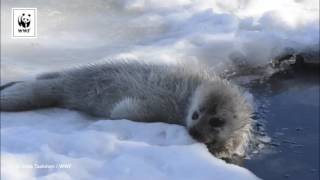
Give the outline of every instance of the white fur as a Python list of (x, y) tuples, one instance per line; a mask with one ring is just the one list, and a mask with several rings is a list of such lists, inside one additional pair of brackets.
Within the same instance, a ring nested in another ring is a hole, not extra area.
[[(226, 148), (223, 153), (229, 156), (234, 153), (238, 153), (243, 155), (249, 139), (251, 123), (250, 115), (251, 111), (248, 104), (237, 87), (222, 79), (212, 73), (203, 67), (186, 67), (182, 65), (171, 65), (150, 64), (133, 61), (128, 62), (108, 62), (104, 64), (91, 65), (67, 71), (50, 73), (42, 75), (35, 81), (19, 83), (1, 91), (1, 110), (5, 111), (28, 110), (42, 107), (57, 106), (83, 111), (93, 115), (116, 119), (130, 119), (135, 121), (150, 122), (163, 122), (184, 125), (189, 129), (196, 126), (201, 126), (204, 134), (210, 138), (223, 140)], [(217, 128), (219, 134), (212, 136), (209, 125), (199, 120), (191, 120), (192, 112), (199, 110), (199, 106), (205, 105), (210, 106), (215, 103), (219, 103), (219, 109), (211, 116), (218, 116), (226, 119), (226, 124), (222, 127)], [(216, 152), (217, 155), (222, 152)]]

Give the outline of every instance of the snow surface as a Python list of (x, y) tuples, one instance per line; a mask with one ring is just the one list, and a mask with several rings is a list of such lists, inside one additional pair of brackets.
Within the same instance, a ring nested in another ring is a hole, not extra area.
[[(174, 63), (178, 61), (184, 63), (198, 61), (208, 64), (219, 72), (236, 63), (243, 63), (242, 61), (254, 66), (268, 63), (272, 57), (276, 56), (288, 48), (298, 51), (311, 47), (319, 49), (319, 0), (194, 0), (178, 0), (174, 1), (164, 0), (70, 0), (66, 1), (48, 0), (35, 0), (31, 1), (17, 0), (1, 1), (1, 42), (2, 46), (1, 63), (1, 69), (2, 81), (27, 79), (41, 72), (59, 70), (73, 66), (106, 59), (120, 59), (124, 58), (135, 59), (141, 59), (149, 61)], [(11, 7), (38, 7), (38, 39), (11, 39)]]
[[(178, 0), (174, 1), (164, 0), (67, 0), (36, 0), (30, 1), (12, 0), (10, 1), (1, 1), (1, 84), (11, 81), (32, 79), (36, 73), (59, 70), (82, 64), (92, 63), (106, 59), (135, 59), (163, 63), (188, 63), (201, 62), (220, 72), (240, 63), (255, 66), (265, 65), (273, 58), (289, 48), (299, 52), (309, 47), (319, 49), (319, 0)], [(66, 110), (53, 109), (49, 110), (15, 113), (1, 113), (1, 179), (102, 179), (256, 179), (253, 174), (242, 168), (226, 164), (209, 154), (204, 145), (194, 142), (189, 136), (183, 127), (158, 123), (148, 124), (125, 121), (93, 121), (92, 117)], [(11, 8), (17, 7), (38, 7), (38, 39), (11, 39)], [(43, 165), (71, 165), (71, 168), (31, 168), (36, 163)]]
[(227, 164), (223, 161), (215, 158), (209, 153), (204, 145), (196, 142), (190, 137), (184, 127), (176, 125), (170, 125), (163, 123), (139, 123), (126, 120), (113, 121), (109, 120), (94, 120), (78, 112), (61, 109), (44, 110), (14, 113), (1, 113), (1, 180), (31, 180), (35, 179), (48, 180), (66, 180), (70, 179), (85, 180), (91, 179), (142, 180), (147, 179), (158, 180), (210, 180), (214, 179), (243, 180), (258, 179), (254, 174), (243, 168), (233, 165)]

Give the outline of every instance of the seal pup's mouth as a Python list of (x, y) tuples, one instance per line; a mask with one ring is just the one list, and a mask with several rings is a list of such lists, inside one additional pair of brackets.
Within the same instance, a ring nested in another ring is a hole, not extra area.
[(195, 128), (191, 128), (190, 130), (189, 128), (189, 134), (196, 140), (202, 143), (208, 144), (206, 143), (215, 144), (216, 142), (216, 141), (203, 135)]

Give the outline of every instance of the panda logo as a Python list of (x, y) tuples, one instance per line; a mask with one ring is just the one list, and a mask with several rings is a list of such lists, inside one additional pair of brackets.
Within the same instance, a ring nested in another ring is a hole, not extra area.
[(29, 14), (27, 15), (24, 13), (18, 17), (18, 23), (20, 27), (27, 28), (30, 26), (31, 19), (31, 15)]

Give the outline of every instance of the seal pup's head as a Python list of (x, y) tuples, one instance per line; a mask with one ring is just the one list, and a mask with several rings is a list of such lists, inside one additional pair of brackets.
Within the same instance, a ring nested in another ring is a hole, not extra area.
[[(239, 139), (239, 137), (233, 138), (236, 136), (241, 136), (245, 133), (249, 133), (251, 125), (251, 108), (241, 93), (237, 86), (230, 84), (228, 81), (217, 78), (218, 79), (203, 83), (197, 87), (191, 98), (187, 116), (186, 119), (186, 124), (189, 132), (192, 137), (197, 140), (204, 143), (209, 143), (217, 148), (224, 146), (229, 139)], [(243, 143), (241, 142), (230, 142), (233, 143)], [(246, 135), (242, 137), (248, 137)]]

